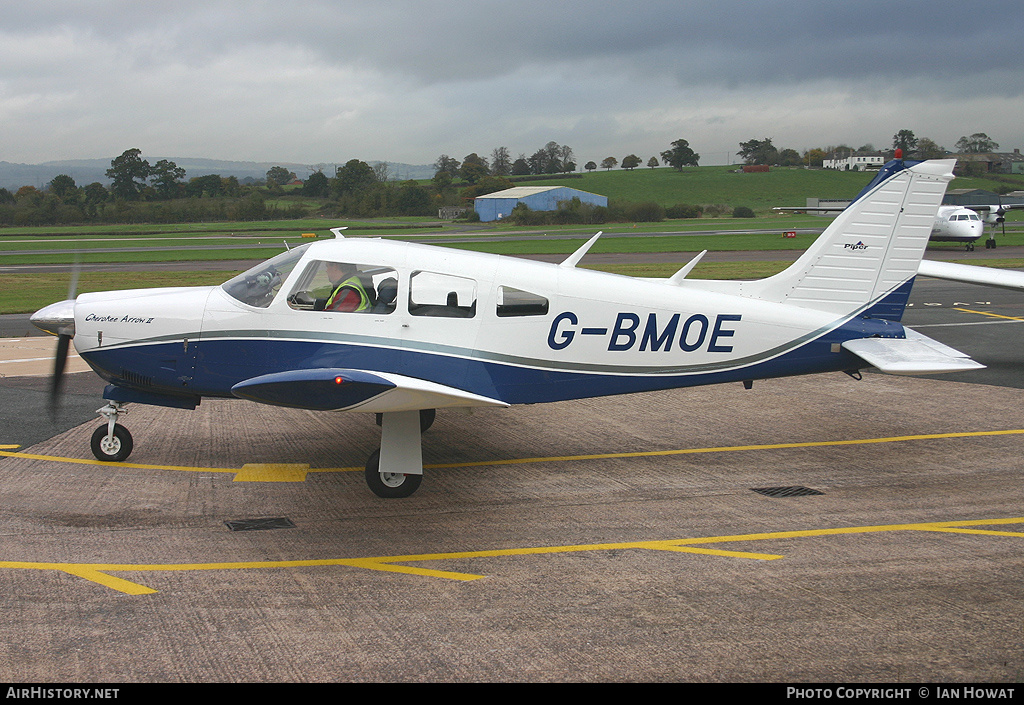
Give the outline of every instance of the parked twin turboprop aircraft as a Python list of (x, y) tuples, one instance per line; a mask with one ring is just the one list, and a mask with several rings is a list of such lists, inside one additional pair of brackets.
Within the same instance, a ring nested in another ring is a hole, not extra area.
[[(984, 221), (978, 213), (968, 207), (944, 205), (938, 208), (932, 226), (930, 240), (937, 242), (955, 242), (964, 244), (968, 251), (973, 251), (977, 240), (984, 234)], [(780, 211), (830, 213), (841, 213), (847, 206), (808, 206), (806, 207), (777, 207), (772, 209)], [(995, 246), (994, 232), (985, 247), (990, 248)]]
[[(972, 205), (968, 206), (950, 205), (941, 205), (936, 212), (929, 240), (936, 242), (953, 242), (965, 244), (967, 251), (973, 251), (977, 240), (984, 234), (986, 224), (991, 225), (986, 243), (986, 249), (996, 248), (995, 227), (1001, 225), (1005, 235), (1005, 213), (1010, 210), (1024, 208), (1024, 204), (1005, 204), (1000, 203), (993, 205)], [(841, 213), (847, 206), (807, 206), (805, 207), (777, 207), (772, 210), (780, 211), (830, 213)], [(876, 178), (869, 184), (868, 189), (878, 182)]]
[[(292, 249), (216, 287), (149, 289), (86, 294), (47, 307), (33, 315), (34, 324), (59, 336), (55, 391), (71, 337), (80, 355), (107, 382), (103, 423), (92, 437), (93, 452), (102, 460), (124, 460), (132, 450), (132, 436), (117, 420), (126, 402), (194, 409), (204, 397), (241, 398), (267, 404), (316, 410), (359, 411), (381, 414), (381, 447), (366, 462), (366, 481), (382, 497), (408, 497), (420, 484), (423, 472), (420, 435), (438, 408), (528, 404), (719, 383), (833, 371), (855, 372), (870, 365), (893, 374), (928, 374), (984, 367), (955, 350), (904, 327), (899, 322), (954, 164), (953, 160), (909, 164), (890, 162), (866, 191), (840, 215), (790, 268), (759, 281), (698, 281), (685, 279), (696, 260), (668, 279), (641, 279), (575, 268), (600, 233), (559, 265), (386, 240), (338, 237)], [(341, 275), (359, 295), (349, 310), (337, 310)]]

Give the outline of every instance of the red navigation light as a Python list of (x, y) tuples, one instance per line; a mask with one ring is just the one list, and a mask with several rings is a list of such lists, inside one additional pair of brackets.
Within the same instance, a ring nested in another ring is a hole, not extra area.
[(334, 379), (335, 384), (340, 385), (344, 383), (345, 379), (341, 376), (336, 376)]

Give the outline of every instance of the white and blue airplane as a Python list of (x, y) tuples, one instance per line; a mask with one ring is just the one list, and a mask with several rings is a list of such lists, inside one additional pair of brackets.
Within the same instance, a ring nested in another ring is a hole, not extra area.
[[(109, 383), (103, 394), (108, 404), (97, 412), (107, 421), (93, 434), (92, 449), (100, 460), (124, 460), (132, 450), (132, 435), (116, 420), (127, 402), (194, 409), (204, 397), (239, 398), (272, 405), (318, 410), (371, 412), (381, 415), (381, 448), (366, 461), (366, 479), (373, 492), (382, 497), (408, 497), (420, 484), (423, 472), (420, 436), (438, 408), (529, 404), (711, 384), (834, 371), (850, 373), (871, 366), (893, 374), (931, 374), (984, 367), (957, 351), (905, 328), (900, 320), (955, 162), (944, 160), (912, 164), (890, 161), (872, 187), (836, 218), (796, 263), (777, 275), (759, 281), (715, 281), (686, 279), (700, 255), (668, 279), (642, 279), (576, 268), (600, 232), (559, 265), (387, 240), (338, 237), (294, 248), (216, 287), (146, 289), (86, 294), (43, 308), (32, 317), (34, 324), (60, 337), (54, 382), (58, 382), (70, 339), (83, 359)], [(331, 310), (338, 282), (328, 273), (342, 262), (366, 293), (358, 311)]]

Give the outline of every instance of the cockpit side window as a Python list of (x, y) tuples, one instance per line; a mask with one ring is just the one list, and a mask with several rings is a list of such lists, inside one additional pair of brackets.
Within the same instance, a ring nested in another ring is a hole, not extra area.
[(388, 314), (394, 311), (398, 284), (397, 272), (389, 267), (347, 262), (318, 260), (310, 262), (296, 281), (287, 299), (290, 307), (299, 310), (327, 311), (345, 313), (365, 313)]
[(286, 279), (310, 245), (305, 245), (285, 252), (229, 280), (222, 285), (223, 290), (237, 300), (248, 305), (261, 308), (268, 307)]

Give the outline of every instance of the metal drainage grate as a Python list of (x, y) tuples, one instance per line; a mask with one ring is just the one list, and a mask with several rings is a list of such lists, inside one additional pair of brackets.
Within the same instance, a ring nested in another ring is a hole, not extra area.
[(295, 528), (295, 524), (289, 519), (285, 517), (278, 517), (276, 518), (244, 519), (245, 520), (224, 521), (225, 525), (232, 531), (243, 531), (266, 530), (286, 528)]
[(784, 486), (779, 487), (752, 488), (753, 491), (766, 496), (775, 498), (784, 497), (793, 497), (815, 495), (823, 495), (823, 492), (802, 486)]

